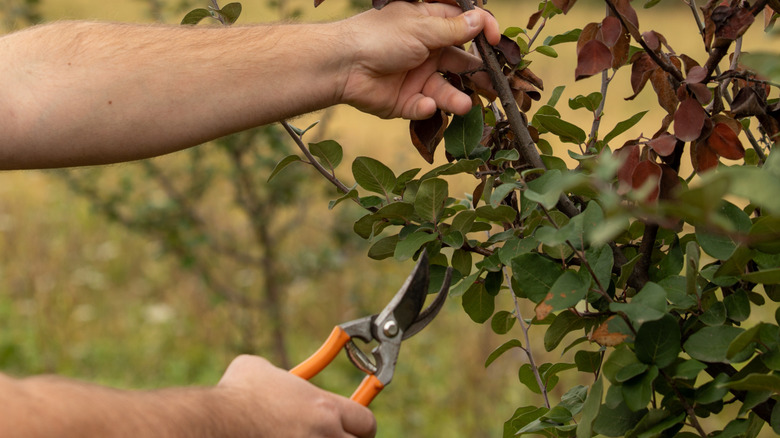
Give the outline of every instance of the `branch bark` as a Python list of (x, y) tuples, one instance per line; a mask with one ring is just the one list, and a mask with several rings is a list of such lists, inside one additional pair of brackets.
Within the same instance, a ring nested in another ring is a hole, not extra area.
[[(527, 128), (527, 121), (518, 108), (509, 84), (503, 73), (501, 65), (492, 47), (487, 41), (482, 32), (473, 40), (485, 64), (493, 86), (496, 91), (511, 128), (515, 134), (514, 146), (526, 162), (535, 168), (546, 169), (534, 142)], [(571, 200), (566, 195), (561, 195), (557, 207), (565, 214), (570, 217), (576, 216), (580, 212)], [(458, 4), (464, 12), (476, 8), (471, 0), (457, 0)]]

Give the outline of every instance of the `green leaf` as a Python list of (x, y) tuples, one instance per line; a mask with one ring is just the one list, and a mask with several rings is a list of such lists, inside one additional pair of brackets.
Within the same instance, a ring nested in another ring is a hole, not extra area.
[(515, 149), (511, 149), (509, 150), (501, 150), (495, 153), (494, 159), (490, 160), (490, 164), (497, 166), (505, 162), (510, 161), (516, 161), (520, 159), (520, 153)]
[(546, 172), (540, 177), (529, 182), (528, 187), (524, 194), (527, 198), (539, 204), (548, 209), (554, 208), (558, 201), (562, 192), (562, 187), (561, 183), (562, 175), (559, 170), (554, 169)]
[(762, 284), (780, 284), (780, 268), (776, 268), (772, 269), (769, 269), (757, 271), (745, 274), (743, 274), (741, 278), (746, 281)]
[(558, 35), (550, 36), (544, 40), (544, 44), (550, 46), (568, 42), (574, 42), (578, 40), (581, 33), (581, 29), (573, 29)]
[(446, 151), (456, 159), (467, 158), (472, 158), (471, 154), (477, 147), (482, 138), (484, 121), (481, 106), (475, 106), (464, 116), (454, 115), (444, 133), (445, 147)]
[(780, 376), (775, 375), (761, 374), (754, 373), (734, 382), (727, 382), (722, 384), (722, 387), (735, 390), (751, 391), (758, 390), (756, 391), (770, 390), (776, 393), (780, 393)]
[(518, 36), (520, 33), (524, 34), (526, 33), (524, 29), (519, 27), (507, 27), (503, 33), (503, 35), (504, 35), (510, 38), (514, 38)]
[(588, 373), (595, 373), (599, 368), (601, 361), (602, 353), (595, 351), (590, 351), (580, 350), (575, 353), (575, 363), (577, 366), (578, 371)]
[(558, 58), (558, 54), (556, 50), (549, 46), (543, 45), (535, 48), (535, 51), (539, 53), (548, 57), (554, 58)]
[(640, 326), (647, 321), (654, 321), (662, 318), (667, 313), (667, 299), (665, 290), (655, 283), (648, 282), (637, 295), (633, 297), (629, 303), (622, 303), (616, 302), (610, 303), (609, 309), (614, 312), (622, 312), (626, 314), (635, 326), (635, 328)]
[[(565, 86), (561, 85), (555, 88), (551, 94), (550, 98), (547, 103), (547, 106), (552, 107), (554, 107), (557, 103), (565, 88)], [(551, 43), (547, 43), (547, 45), (554, 45)]]
[(389, 200), (397, 179), (391, 169), (379, 161), (369, 157), (358, 157), (353, 161), (352, 168), (353, 176), (358, 184), (366, 190), (376, 193), (382, 194), (385, 198)]
[(399, 239), (399, 235), (393, 235), (381, 239), (374, 244), (368, 251), (368, 257), (377, 260), (385, 259), (393, 256)]
[(507, 266), (511, 266), (512, 259), (522, 254), (531, 252), (534, 249), (538, 247), (538, 243), (533, 238), (520, 238), (515, 236), (508, 239), (501, 248), (498, 249), (499, 259), (501, 263)]
[(337, 205), (345, 200), (350, 199), (358, 199), (359, 195), (357, 191), (354, 188), (345, 194), (334, 200), (329, 201), (328, 209), (332, 209)]
[(585, 108), (593, 113), (598, 108), (603, 98), (602, 94), (599, 92), (593, 92), (587, 96), (579, 95), (573, 98), (569, 99), (569, 107), (574, 110), (582, 108)]
[(689, 241), (686, 246), (686, 292), (690, 295), (698, 295), (697, 280), (699, 265), (699, 258), (700, 256), (699, 247), (695, 241)]
[(561, 398), (560, 406), (566, 408), (572, 415), (576, 415), (583, 410), (582, 409), (587, 397), (587, 387), (582, 385), (576, 385), (566, 392)]
[(289, 165), (295, 162), (300, 162), (302, 161), (300, 157), (296, 155), (289, 155), (280, 161), (275, 167), (269, 176), (266, 182), (269, 182), (280, 172)]
[(399, 261), (409, 260), (424, 244), (431, 242), (437, 239), (439, 235), (423, 231), (416, 231), (397, 243), (394, 254), (395, 259)]
[(343, 156), (343, 150), (340, 144), (332, 140), (326, 140), (321, 142), (313, 143), (308, 144), (310, 152), (316, 157), (318, 158), (320, 163), (332, 171), (341, 163)]
[(734, 339), (745, 330), (740, 328), (728, 326), (716, 326), (714, 327), (705, 327), (694, 333), (690, 336), (683, 346), (684, 350), (693, 358), (703, 362), (719, 362), (728, 363), (727, 354), (729, 346)]
[(226, 5), (221, 8), (218, 12), (225, 18), (226, 24), (234, 24), (240, 16), (242, 9), (242, 3), (234, 2)]
[(547, 352), (553, 351), (560, 343), (567, 334), (575, 330), (584, 329), (586, 320), (585, 319), (568, 310), (565, 310), (555, 317), (555, 318), (545, 333), (544, 340), (544, 346)]
[(576, 438), (590, 438), (592, 435), (592, 426), (600, 411), (601, 407), (601, 403), (603, 396), (603, 382), (600, 376), (591, 387), (583, 406), (582, 415), (577, 427), (576, 434)]
[(452, 223), (450, 229), (454, 231), (459, 231), (464, 235), (471, 231), (472, 225), (477, 217), (477, 213), (473, 210), (464, 210), (459, 213), (453, 218)]
[(513, 277), (521, 289), (516, 291), (520, 296), (527, 298), (535, 303), (541, 302), (547, 295), (552, 286), (563, 272), (559, 265), (551, 260), (536, 253), (528, 253), (520, 255), (512, 260), (511, 264)]
[(474, 322), (481, 324), (487, 321), (493, 314), (495, 307), (495, 297), (489, 294), (482, 283), (477, 282), (472, 285), (464, 294), (462, 298), (462, 306), (465, 311)]
[(522, 344), (518, 339), (513, 339), (506, 342), (490, 353), (487, 359), (485, 365), (485, 369), (491, 364), (499, 357), (505, 353), (513, 348), (518, 348), (523, 349)]
[(603, 365), (603, 374), (613, 385), (617, 385), (622, 382), (618, 378), (618, 374), (625, 368), (633, 366), (640, 363), (633, 351), (625, 347), (619, 347), (610, 353)]
[[(700, 227), (696, 227), (696, 236), (702, 250), (709, 255), (720, 260), (728, 260), (740, 244), (727, 234), (716, 234), (710, 233)], [(748, 215), (738, 207), (726, 201), (722, 201), (717, 213), (723, 221), (731, 226), (732, 230), (741, 233), (747, 234), (751, 227), (752, 223)]]
[[(723, 301), (729, 319), (736, 322), (741, 322), (747, 320), (750, 314), (750, 302), (746, 292), (743, 290), (739, 290), (725, 297)], [(780, 270), (778, 270), (778, 274), (780, 274)]]
[(475, 273), (470, 275), (459, 282), (451, 289), (449, 295), (452, 297), (458, 297), (463, 295), (477, 280), (482, 271), (480, 270)]
[(489, 205), (479, 207), (475, 210), (477, 217), (501, 224), (508, 223), (512, 223), (518, 213), (512, 207), (505, 205), (499, 205), (497, 208)]
[(511, 183), (506, 183), (494, 188), (490, 198), (490, 205), (495, 208), (512, 192), (519, 188), (519, 185)]
[(493, 331), (497, 334), (502, 335), (507, 333), (510, 331), (517, 319), (512, 312), (504, 311), (499, 311), (494, 314), (491, 321), (491, 327)]
[(746, 53), (739, 58), (743, 63), (767, 78), (771, 81), (776, 83), (780, 82), (780, 62), (778, 61), (776, 53), (761, 51), (755, 51), (751, 53)]
[(643, 117), (648, 111), (642, 111), (627, 119), (618, 123), (603, 139), (603, 143), (607, 144), (613, 139), (619, 135), (623, 133), (637, 124)]
[(585, 142), (586, 138), (586, 134), (584, 130), (575, 125), (565, 121), (559, 117), (537, 113), (534, 117), (540, 123), (543, 128), (559, 137), (562, 142), (577, 144), (581, 144)]
[(694, 380), (700, 372), (706, 369), (707, 365), (694, 359), (691, 359), (679, 362), (673, 367), (669, 373), (672, 378), (675, 378), (687, 380)]
[(756, 220), (750, 229), (748, 236), (750, 240), (750, 247), (769, 254), (780, 254), (780, 216), (762, 216)]
[(636, 412), (644, 410), (650, 402), (653, 394), (653, 382), (659, 373), (657, 366), (651, 366), (648, 370), (641, 375), (624, 383), (621, 387), (624, 400), (629, 409)]
[(185, 15), (180, 24), (183, 25), (193, 25), (197, 24), (205, 18), (213, 16), (210, 11), (206, 9), (202, 8), (198, 8), (191, 11)]
[(647, 410), (631, 411), (625, 403), (621, 403), (614, 407), (606, 405), (602, 405), (598, 414), (593, 424), (593, 431), (600, 434), (611, 437), (617, 437), (625, 435), (625, 433), (637, 425), (637, 424), (645, 415)]
[(472, 267), (472, 257), (471, 252), (464, 250), (458, 249), (453, 252), (451, 260), (451, 266), (461, 274), (461, 275), (466, 276), (470, 275)]
[(426, 180), (421, 183), (416, 196), (414, 204), (415, 211), (423, 219), (434, 223), (438, 222), (444, 209), (444, 205), (448, 196), (448, 185), (447, 181), (437, 178), (432, 178)]
[(681, 332), (678, 324), (675, 318), (669, 314), (665, 314), (660, 320), (645, 322), (638, 330), (635, 340), (635, 350), (638, 359), (644, 363), (649, 364), (655, 364), (660, 368), (664, 368), (674, 362), (680, 352), (681, 336)]
[(552, 312), (566, 308), (573, 307), (583, 299), (589, 287), (590, 283), (585, 281), (583, 276), (574, 271), (567, 270), (558, 278), (549, 290), (549, 294), (539, 306), (545, 308), (549, 306), (548, 310)]

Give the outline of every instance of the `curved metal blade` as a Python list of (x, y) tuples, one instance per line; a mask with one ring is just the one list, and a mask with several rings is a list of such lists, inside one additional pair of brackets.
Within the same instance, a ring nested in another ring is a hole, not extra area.
[(437, 315), (443, 306), (448, 295), (452, 276), (452, 268), (448, 267), (441, 287), (434, 300), (426, 309), (421, 312), (413, 323), (404, 331), (403, 336), (404, 340), (416, 334), (427, 326)]
[(377, 324), (383, 324), (392, 314), (400, 330), (404, 332), (416, 321), (424, 305), (428, 287), (429, 279), (429, 271), (427, 251), (423, 251), (414, 269), (396, 294), (390, 302), (375, 319)]

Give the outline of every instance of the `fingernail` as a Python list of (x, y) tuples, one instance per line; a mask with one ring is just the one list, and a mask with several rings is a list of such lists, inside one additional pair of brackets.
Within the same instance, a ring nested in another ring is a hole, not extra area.
[(478, 26), (479, 24), (479, 18), (476, 11), (469, 11), (464, 14), (466, 21), (469, 26), (470, 27), (474, 28)]

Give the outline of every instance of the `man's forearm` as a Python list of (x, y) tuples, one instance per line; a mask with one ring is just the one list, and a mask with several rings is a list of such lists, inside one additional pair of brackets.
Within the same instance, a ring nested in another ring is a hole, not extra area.
[(0, 423), (5, 433), (12, 431), (12, 435), (26, 438), (45, 437), (161, 437), (202, 437), (239, 436), (250, 429), (250, 425), (242, 423), (242, 416), (231, 410), (230, 404), (216, 388), (167, 389), (158, 391), (122, 391), (55, 377), (36, 377), (20, 380), (16, 380), (0, 375)]
[(5, 143), (0, 149), (0, 167), (7, 168), (51, 167), (116, 162), (163, 154), (201, 143), (228, 133), (318, 109), (337, 103), (349, 63), (349, 54), (338, 24), (313, 24), (216, 28), (60, 22), (27, 30), (0, 39), (0, 72), (5, 84), (0, 94), (0, 129)]

